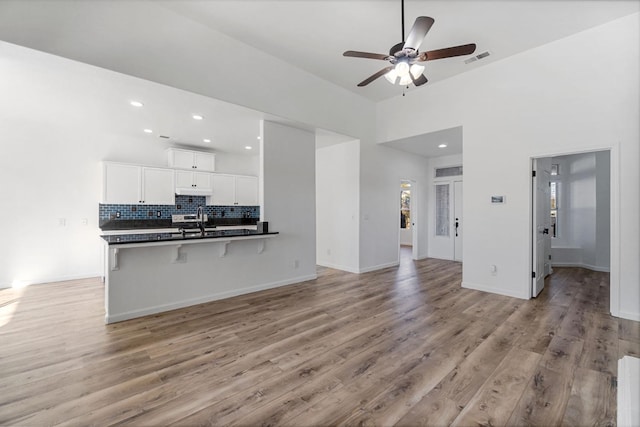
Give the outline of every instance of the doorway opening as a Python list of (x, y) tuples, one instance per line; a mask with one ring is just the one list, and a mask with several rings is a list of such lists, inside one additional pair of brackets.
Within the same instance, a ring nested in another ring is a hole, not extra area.
[(399, 205), (399, 252), (398, 259), (400, 263), (403, 258), (407, 259), (407, 255), (411, 252), (411, 260), (418, 260), (418, 237), (417, 233), (418, 225), (417, 220), (418, 216), (417, 207), (417, 185), (415, 181), (406, 179), (400, 180)]
[[(532, 225), (531, 229), (532, 243), (531, 251), (532, 281), (530, 297), (535, 297), (543, 291), (545, 279), (553, 273), (553, 267), (575, 267), (602, 272), (609, 272), (612, 265), (612, 197), (611, 154), (610, 150), (573, 153), (532, 159)], [(612, 280), (610, 293), (612, 304), (615, 291)]]

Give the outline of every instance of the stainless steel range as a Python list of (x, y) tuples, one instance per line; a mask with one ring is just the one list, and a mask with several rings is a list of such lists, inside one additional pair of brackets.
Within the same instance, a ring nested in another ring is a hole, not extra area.
[(191, 232), (200, 230), (207, 231), (214, 230), (216, 226), (205, 226), (208, 220), (207, 214), (176, 214), (172, 216), (172, 226), (180, 229), (180, 231)]

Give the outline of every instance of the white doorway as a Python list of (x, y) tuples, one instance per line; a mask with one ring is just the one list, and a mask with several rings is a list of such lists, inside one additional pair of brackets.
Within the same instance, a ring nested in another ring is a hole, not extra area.
[(614, 189), (616, 184), (613, 166), (614, 158), (609, 150), (568, 153), (558, 153), (553, 156), (532, 158), (531, 268), (532, 272), (531, 297), (535, 297), (543, 290), (545, 277), (553, 273), (553, 267), (577, 267), (597, 271), (611, 272), (610, 289), (612, 314), (617, 304), (617, 273), (615, 269), (615, 246), (611, 244), (615, 235), (615, 210)]
[(403, 246), (406, 248), (410, 247), (413, 261), (418, 259), (418, 220), (417, 185), (416, 181), (407, 179), (400, 180), (400, 193), (399, 204), (400, 208), (399, 217), (399, 252), (398, 259), (401, 260), (400, 251)]

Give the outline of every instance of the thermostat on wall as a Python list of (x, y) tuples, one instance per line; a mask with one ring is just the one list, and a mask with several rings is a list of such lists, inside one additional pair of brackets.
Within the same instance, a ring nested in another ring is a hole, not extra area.
[(491, 196), (491, 203), (494, 204), (502, 204), (506, 202), (506, 197), (504, 196)]

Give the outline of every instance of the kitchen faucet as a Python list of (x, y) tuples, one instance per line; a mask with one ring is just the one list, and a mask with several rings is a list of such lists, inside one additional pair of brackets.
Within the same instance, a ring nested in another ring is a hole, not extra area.
[(198, 226), (200, 230), (203, 234), (205, 233), (204, 218), (204, 211), (202, 206), (198, 206), (197, 212)]

